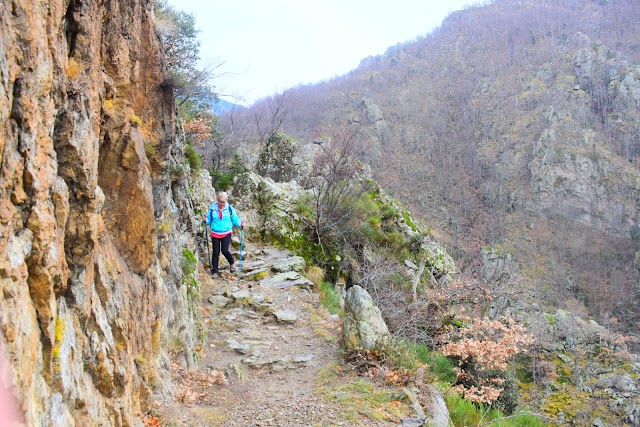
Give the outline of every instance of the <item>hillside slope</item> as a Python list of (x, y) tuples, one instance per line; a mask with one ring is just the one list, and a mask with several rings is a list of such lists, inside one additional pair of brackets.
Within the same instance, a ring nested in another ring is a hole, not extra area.
[[(479, 250), (488, 244), (505, 250), (516, 259), (517, 271), (510, 280), (519, 287), (528, 289), (532, 298), (604, 319), (618, 318), (624, 328), (637, 330), (639, 325), (633, 297), (639, 279), (638, 266), (633, 263), (639, 240), (640, 164), (640, 38), (640, 8), (631, 0), (611, 2), (566, 0), (522, 1), (499, 0), (487, 5), (473, 7), (451, 14), (436, 31), (411, 43), (391, 47), (383, 56), (367, 58), (352, 73), (321, 84), (295, 88), (286, 92), (288, 113), (280, 129), (307, 144), (337, 124), (358, 125), (369, 141), (368, 159), (376, 176), (389, 192), (403, 201), (453, 247), (453, 252), (470, 271), (480, 271)], [(248, 114), (269, 113), (273, 99), (257, 103)]]

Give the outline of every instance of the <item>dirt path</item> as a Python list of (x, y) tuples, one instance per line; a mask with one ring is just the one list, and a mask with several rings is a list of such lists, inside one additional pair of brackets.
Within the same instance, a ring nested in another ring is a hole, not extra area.
[(311, 291), (310, 283), (288, 268), (299, 269), (298, 259), (276, 249), (257, 249), (254, 258), (245, 264), (245, 280), (238, 280), (236, 276), (225, 273), (217, 280), (201, 273), (202, 293), (201, 311), (208, 339), (199, 352), (201, 359), (195, 368), (188, 370), (178, 363), (173, 364), (173, 379), (179, 390), (177, 401), (158, 407), (158, 419), (167, 426), (214, 426), (245, 427), (268, 426), (349, 426), (356, 425), (379, 426), (397, 425), (398, 417), (363, 404), (354, 406), (354, 390), (345, 384), (353, 381), (361, 387), (367, 387), (341, 366), (338, 339), (340, 328), (339, 318), (330, 315), (320, 304), (318, 294)]

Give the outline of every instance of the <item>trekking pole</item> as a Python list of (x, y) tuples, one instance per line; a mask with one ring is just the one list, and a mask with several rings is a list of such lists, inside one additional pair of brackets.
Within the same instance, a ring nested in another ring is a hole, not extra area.
[(238, 280), (241, 280), (242, 264), (243, 247), (244, 241), (244, 227), (241, 227), (241, 231), (240, 248), (239, 258), (238, 275)]
[(209, 238), (208, 233), (209, 235), (208, 228), (209, 228), (207, 224), (205, 223), (204, 222), (205, 228), (205, 242), (207, 249), (207, 254), (209, 266), (210, 271), (211, 269), (211, 258), (208, 241), (209, 241)]

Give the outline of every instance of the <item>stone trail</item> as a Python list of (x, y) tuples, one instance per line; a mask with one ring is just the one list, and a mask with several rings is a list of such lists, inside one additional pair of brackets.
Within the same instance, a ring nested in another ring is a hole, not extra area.
[[(202, 359), (196, 368), (190, 370), (183, 364), (175, 363), (173, 369), (174, 381), (182, 391), (178, 394), (178, 402), (157, 408), (161, 419), (169, 425), (184, 426), (231, 426), (238, 427), (271, 426), (349, 425), (339, 420), (339, 411), (330, 403), (324, 401), (317, 391), (317, 378), (323, 370), (339, 362), (339, 348), (336, 339), (329, 341), (326, 336), (337, 337), (339, 319), (326, 313), (319, 305), (319, 295), (310, 291), (313, 284), (301, 274), (306, 266), (303, 259), (273, 248), (258, 248), (248, 251), (242, 266), (242, 278), (227, 273), (228, 267), (221, 263), (221, 276), (218, 280), (202, 274), (202, 318), (207, 330), (207, 340), (200, 353)], [(332, 329), (329, 335), (321, 337), (318, 329)]]
[(345, 420), (344, 406), (337, 391), (335, 395), (327, 394), (326, 385), (334, 389), (344, 386), (345, 379), (336, 373), (342, 359), (338, 342), (341, 326), (339, 317), (330, 315), (320, 304), (319, 294), (312, 290), (313, 283), (304, 277), (305, 261), (277, 248), (249, 248), (242, 269), (241, 281), (229, 272), (227, 262), (221, 257), (221, 276), (215, 280), (205, 273), (201, 273), (202, 293), (201, 301), (202, 323), (207, 335), (206, 344), (200, 348), (200, 362), (189, 370), (181, 359), (173, 361), (172, 376), (178, 390), (176, 402), (158, 402), (157, 413), (163, 425), (241, 427), (278, 426), (294, 427), (323, 426), (407, 426), (412, 424), (394, 422), (374, 421), (361, 411), (357, 411), (356, 419)]

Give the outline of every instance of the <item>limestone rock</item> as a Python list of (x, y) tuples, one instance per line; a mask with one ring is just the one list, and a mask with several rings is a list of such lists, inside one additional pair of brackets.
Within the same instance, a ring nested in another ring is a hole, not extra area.
[(418, 266), (415, 263), (408, 259), (407, 258), (404, 262), (404, 265), (413, 270), (418, 270)]
[(288, 310), (278, 310), (273, 313), (275, 317), (278, 322), (291, 323), (295, 323), (298, 318), (294, 311)]
[(305, 354), (307, 355), (297, 356), (295, 357), (291, 360), (295, 363), (305, 363), (311, 361), (316, 356), (313, 354)]
[(484, 246), (480, 252), (480, 257), (482, 268), (481, 272), (483, 280), (489, 283), (499, 285), (505, 285), (509, 281), (513, 274), (514, 270), (512, 255), (507, 251), (500, 248), (489, 246)]
[(290, 272), (281, 273), (271, 277), (269, 277), (260, 281), (260, 285), (269, 288), (276, 288), (280, 289), (295, 286), (307, 287), (309, 288), (313, 286), (312, 282), (298, 273), (294, 271), (288, 271)]
[(372, 99), (368, 98), (365, 98), (358, 104), (364, 116), (365, 120), (372, 128), (377, 144), (373, 144), (373, 146), (369, 148), (369, 155), (374, 162), (378, 161), (381, 157), (382, 152), (381, 147), (389, 141), (391, 137), (391, 133), (388, 125), (384, 117), (383, 111), (380, 106), (374, 103)]
[(356, 285), (347, 290), (345, 301), (343, 324), (343, 332), (344, 342), (347, 349), (358, 349), (371, 350), (379, 348), (389, 342), (390, 337), (389, 332), (379, 309), (375, 305), (369, 293), (360, 286)]
[(231, 338), (226, 341), (226, 345), (230, 348), (241, 354), (246, 354), (250, 352), (251, 350), (251, 346), (247, 343), (242, 343), (232, 338)]
[(401, 427), (420, 427), (425, 426), (425, 421), (424, 419), (414, 418), (403, 418), (402, 421)]
[(431, 427), (449, 427), (449, 412), (444, 399), (443, 396), (432, 387), (430, 387), (431, 392), (427, 399), (426, 412), (427, 416), (425, 425)]
[(614, 389), (621, 392), (630, 392), (634, 393), (638, 390), (638, 386), (633, 378), (629, 375), (626, 374), (622, 375), (612, 374), (604, 377), (600, 379), (596, 382), (595, 387), (600, 388), (609, 388)]
[(553, 317), (555, 324), (553, 328), (553, 332), (557, 339), (565, 341), (565, 347), (569, 349), (577, 344), (592, 345), (595, 343), (602, 345), (615, 347), (614, 343), (620, 335), (610, 332), (608, 329), (592, 320), (586, 321), (581, 318), (563, 310), (558, 310)]
[(293, 256), (281, 261), (276, 263), (271, 267), (273, 271), (278, 272), (285, 272), (292, 271), (301, 272), (305, 270), (306, 263), (303, 257), (297, 256)]
[(214, 307), (219, 308), (223, 308), (227, 305), (230, 300), (230, 299), (222, 295), (213, 295), (215, 296), (211, 296), (208, 300)]

